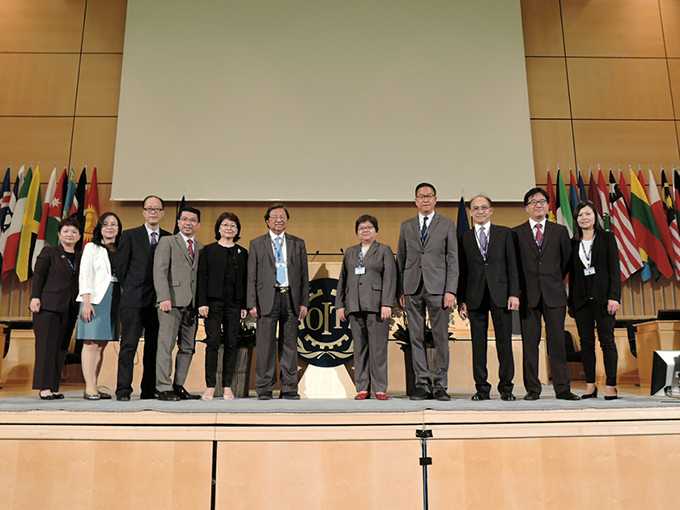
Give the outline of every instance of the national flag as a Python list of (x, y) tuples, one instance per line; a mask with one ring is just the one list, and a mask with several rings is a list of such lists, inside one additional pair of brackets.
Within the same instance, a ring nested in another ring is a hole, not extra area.
[(670, 231), (668, 225), (666, 215), (652, 171), (649, 168), (648, 173), (649, 177), (648, 196), (649, 201), (664, 249), (670, 261), (672, 262), (673, 245)]
[(179, 231), (179, 227), (178, 223), (179, 217), (179, 211), (181, 211), (186, 205), (185, 195), (183, 195), (181, 201), (177, 210), (176, 218), (176, 222), (174, 230), (174, 235), (175, 235), (180, 232)]
[(622, 194), (612, 172), (610, 170), (609, 180), (610, 182), (609, 187), (611, 206), (611, 211), (610, 215), (612, 231), (614, 232), (618, 246), (621, 272), (621, 280), (622, 282), (629, 278), (632, 274), (643, 268), (642, 260), (637, 245), (637, 241), (635, 235)]
[(600, 225), (603, 225), (602, 217), (603, 211), (598, 188), (594, 172), (590, 172), (589, 180), (588, 195), (588, 199), (593, 203)]
[(602, 171), (598, 167), (598, 178), (597, 195), (598, 195), (602, 210), (602, 218), (603, 226), (606, 231), (611, 229), (610, 221), (609, 200), (609, 191), (604, 179)]
[(569, 201), (569, 196), (560, 170), (558, 170), (557, 179), (557, 192), (556, 215), (557, 223), (563, 225), (568, 229), (569, 235), (571, 238), (573, 235), (573, 220), (572, 213)]
[(587, 196), (585, 187), (583, 179), (580, 170), (580, 168), (577, 168), (577, 179), (579, 194), (579, 198), (580, 202), (584, 202), (587, 201)]
[(464, 197), (461, 196), (459, 204), (457, 220), (457, 237), (461, 237), (464, 233), (471, 229), (470, 228), (466, 207), (465, 204)]
[(34, 172), (26, 200), (25, 211), (23, 219), (16, 265), (16, 272), (18, 277), (21, 282), (25, 282), (32, 274), (32, 255), (42, 216), (41, 181), (40, 177), (39, 164)]
[(63, 215), (63, 203), (64, 191), (67, 187), (68, 181), (68, 170), (64, 169), (55, 190), (54, 196), (50, 204), (49, 212), (46, 226), (45, 239), (46, 243), (53, 246), (57, 245), (59, 241), (58, 236), (58, 227)]
[(81, 227), (84, 226), (84, 216), (87, 187), (87, 167), (84, 167), (80, 175), (70, 211), (69, 216), (78, 220), (81, 225)]
[(570, 180), (569, 197), (571, 209), (573, 211), (579, 203), (579, 199), (578, 186), (573, 172), (570, 167)]
[[(4, 221), (1, 226), (2, 232), (0, 235), (0, 260), (4, 262), (3, 258), (10, 229), (16, 207), (16, 203), (25, 177), (25, 168), (23, 164), (18, 172), (10, 198), (9, 205), (5, 214)], [(0, 272), (2, 266), (0, 264)]]
[[(8, 168), (5, 175), (1, 191), (2, 195), (0, 209), (0, 227), (4, 224), (4, 220), (8, 213), (10, 200), (12, 196), (11, 183), (11, 168)], [(2, 254), (0, 251), (0, 268), (2, 264)], [(2, 231), (0, 228), (0, 238)]]
[(11, 224), (7, 232), (7, 240), (3, 257), (2, 279), (4, 280), (15, 270), (16, 266), (22, 227), (26, 208), (26, 204), (33, 176), (32, 168), (29, 169), (24, 180), (19, 193)]
[(46, 236), (47, 224), (50, 212), (50, 206), (53, 200), (56, 188), (57, 166), (55, 165), (48, 182), (42, 209), (42, 214), (33, 253), (31, 267), (34, 268), (38, 256), (42, 250), (46, 243)]
[[(624, 202), (630, 214), (631, 202), (631, 197), (628, 185), (626, 182), (623, 172), (619, 168), (619, 188), (622, 195), (624, 199)], [(633, 174), (632, 170), (629, 166), (629, 174)]]
[(66, 218), (69, 217), (76, 192), (75, 171), (75, 166), (73, 166), (68, 174), (68, 179), (66, 187), (66, 193), (64, 201), (63, 200), (62, 218)]
[(673, 194), (666, 177), (665, 171), (662, 168), (661, 172), (662, 194), (662, 201), (668, 227), (671, 235), (672, 247), (671, 253), (669, 254), (675, 268), (676, 280), (680, 280), (680, 233), (678, 229), (678, 222), (676, 218), (673, 200)]
[(93, 170), (90, 186), (85, 201), (85, 221), (83, 239), (83, 247), (92, 240), (93, 234), (99, 218), (99, 198), (98, 191), (97, 170), (96, 165)]
[(641, 257), (644, 263), (646, 257), (649, 264), (657, 279), (661, 274), (668, 278), (672, 276), (673, 271), (663, 245), (650, 203), (642, 184), (635, 174), (631, 172), (631, 220), (639, 248)]
[(553, 183), (550, 172), (548, 169), (547, 176), (547, 191), (549, 198), (548, 217), (548, 221), (556, 222), (556, 202)]

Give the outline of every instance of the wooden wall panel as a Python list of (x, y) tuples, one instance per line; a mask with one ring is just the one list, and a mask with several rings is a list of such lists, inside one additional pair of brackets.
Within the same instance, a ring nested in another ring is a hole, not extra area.
[(122, 64), (122, 54), (83, 54), (80, 72), (76, 116), (117, 116), (118, 110)]
[(665, 53), (661, 27), (658, 0), (561, 0), (564, 25), (564, 34), (567, 56), (612, 57), (664, 57)]
[(574, 118), (587, 119), (673, 119), (673, 113), (666, 60), (662, 59), (633, 59), (569, 58), (568, 62), (570, 91)]
[(0, 54), (0, 83), (4, 84), (3, 91), (0, 95), (0, 116), (72, 116), (74, 111), (79, 58), (78, 54)]
[(680, 59), (668, 59), (668, 67), (670, 78), (671, 89), (674, 107), (674, 119), (680, 119)]
[(521, 4), (525, 51), (526, 56), (564, 56), (564, 49), (562, 35), (560, 4), (559, 0), (522, 0)]
[(664, 31), (664, 37), (666, 46), (667, 56), (673, 58), (680, 58), (680, 32), (677, 28), (680, 26), (680, 4), (675, 0), (659, 0), (659, 4), (661, 9), (661, 18)]
[[(72, 164), (75, 162), (78, 173), (87, 162), (88, 169), (92, 169), (96, 165), (98, 169), (98, 181), (104, 183), (111, 183), (112, 171), (114, 158), (117, 117), (103, 118), (96, 117), (90, 118), (76, 117), (73, 135), (73, 143), (71, 159)], [(90, 174), (88, 171), (88, 183)]]
[(565, 58), (526, 57), (526, 64), (530, 112), (531, 118), (556, 118), (567, 119), (571, 117), (571, 113), (569, 101), (569, 93), (567, 85)]
[(5, 168), (8, 162), (12, 162), (13, 174), (14, 178), (21, 164), (25, 162), (27, 169), (31, 162), (40, 162), (46, 167), (51, 167), (56, 163), (61, 166), (68, 161), (73, 121), (73, 118), (28, 118), (0, 117), (0, 160)]
[(4, 0), (0, 4), (0, 52), (80, 52), (85, 6), (85, 0), (22, 0), (18, 1)]
[(537, 182), (546, 182), (546, 166), (552, 170), (556, 170), (557, 164), (566, 169), (570, 165), (576, 168), (571, 121), (567, 120), (532, 120), (531, 124), (534, 156), (534, 163)]
[(646, 165), (652, 163), (661, 164), (670, 169), (672, 163), (678, 166), (678, 148), (674, 123), (661, 121), (598, 121), (574, 120), (574, 128), (578, 161), (582, 169), (592, 164), (595, 169), (598, 163), (606, 168), (609, 164), (620, 165), (625, 169), (631, 163), (636, 170), (639, 164)]
[(84, 53), (100, 52), (105, 53), (123, 53), (123, 47), (125, 27), (127, 0), (87, 0), (87, 10), (84, 29), (83, 48)]

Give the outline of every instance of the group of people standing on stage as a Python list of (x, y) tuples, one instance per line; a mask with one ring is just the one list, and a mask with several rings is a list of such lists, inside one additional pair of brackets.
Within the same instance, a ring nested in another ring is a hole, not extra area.
[[(280, 366), (280, 398), (298, 400), (297, 328), (309, 307), (309, 277), (305, 241), (286, 232), (290, 215), (280, 202), (268, 207), (264, 217), (269, 232), (252, 240), (248, 251), (237, 243), (241, 233), (240, 219), (230, 211), (219, 215), (214, 228), (216, 242), (205, 246), (194, 238), (201, 224), (201, 210), (184, 206), (177, 215), (179, 233), (173, 235), (159, 227), (164, 214), (164, 200), (152, 195), (143, 200), (144, 225), (124, 231), (116, 213), (103, 213), (82, 255), (76, 251), (81, 226), (73, 219), (63, 219), (59, 226), (60, 245), (44, 247), (36, 262), (30, 308), (34, 315), (36, 358), (33, 387), (44, 400), (60, 399), (59, 380), (74, 325), (78, 326), (76, 337), (83, 340), (82, 367), (86, 386), (83, 396), (87, 401), (113, 398), (96, 388), (105, 345), (120, 337), (116, 399), (123, 402), (131, 399), (134, 361), (142, 333), (144, 346), (141, 398), (171, 401), (194, 399), (212, 400), (220, 370), (224, 400), (234, 399), (232, 387), (240, 322), (249, 314), (257, 319), (255, 387), (259, 400), (270, 400), (277, 381), (277, 358)], [(557, 399), (579, 400), (570, 387), (564, 340), (564, 323), (567, 305), (572, 308), (581, 340), (583, 364), (588, 386), (582, 398), (595, 398), (595, 326), (603, 349), (607, 378), (605, 399), (616, 398), (617, 351), (614, 341), (614, 316), (619, 307), (621, 287), (617, 247), (613, 235), (599, 227), (593, 204), (585, 202), (575, 209), (576, 233), (571, 241), (565, 227), (546, 221), (549, 197), (540, 187), (528, 191), (523, 200), (530, 220), (512, 229), (492, 224), (493, 204), (482, 194), (469, 201), (474, 226), (458, 240), (454, 221), (435, 212), (437, 197), (434, 185), (421, 182), (414, 191), (418, 215), (401, 224), (396, 260), (390, 247), (378, 242), (378, 219), (362, 214), (354, 224), (359, 243), (345, 251), (337, 288), (336, 307), (339, 320), (350, 322), (354, 343), (356, 399), (387, 400), (387, 345), (394, 302), (406, 311), (415, 379), (414, 400), (435, 399), (448, 402), (449, 316), (457, 301), (460, 317), (470, 319), (476, 392), (472, 400), (489, 400), (491, 387), (486, 369), (488, 316), (492, 315), (499, 361), (500, 399), (513, 401), (514, 362), (511, 341), (511, 310), (521, 311), (525, 400), (537, 400), (542, 392), (538, 372), (541, 316), (545, 322), (551, 372)], [(194, 352), (198, 315), (205, 319), (206, 344), (205, 367), (206, 391), (201, 395), (190, 394), (184, 386)], [(425, 343), (428, 322), (435, 347), (435, 367), (428, 367)], [(218, 368), (219, 345), (224, 344), (223, 364)], [(563, 280), (569, 273), (569, 298)]]

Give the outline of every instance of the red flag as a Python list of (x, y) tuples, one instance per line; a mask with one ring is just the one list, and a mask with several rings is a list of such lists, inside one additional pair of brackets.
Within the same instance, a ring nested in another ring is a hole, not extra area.
[(556, 222), (556, 202), (555, 198), (554, 189), (550, 172), (548, 169), (547, 176), (547, 191), (549, 198), (549, 209), (548, 220), (552, 222)]
[(92, 241), (93, 234), (99, 218), (99, 201), (97, 175), (96, 165), (93, 170), (90, 186), (85, 199), (85, 222), (83, 240), (83, 248), (88, 242)]
[(665, 251), (671, 261), (672, 261), (673, 246), (671, 234), (668, 225), (666, 215), (651, 168), (648, 172), (650, 182), (648, 194), (650, 205)]
[(46, 226), (45, 239), (47, 244), (54, 246), (58, 244), (58, 226), (62, 218), (63, 213), (64, 195), (64, 189), (68, 179), (68, 170), (64, 169), (55, 190), (54, 196), (51, 202)]
[(609, 198), (609, 191), (604, 179), (602, 171), (598, 167), (598, 194), (602, 210), (601, 216), (605, 230), (610, 230), (610, 221)]
[[(631, 203), (631, 194), (622, 171), (619, 171), (619, 189), (623, 197), (626, 206), (630, 213)], [(632, 173), (632, 170), (629, 171)]]

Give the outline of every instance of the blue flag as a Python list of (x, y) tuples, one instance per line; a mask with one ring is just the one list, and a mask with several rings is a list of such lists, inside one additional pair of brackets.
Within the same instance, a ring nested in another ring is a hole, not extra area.
[(459, 238), (466, 232), (471, 229), (470, 228), (466, 207), (464, 199), (465, 198), (461, 197), (458, 210), (457, 225), (457, 235)]

